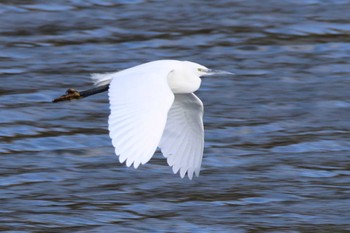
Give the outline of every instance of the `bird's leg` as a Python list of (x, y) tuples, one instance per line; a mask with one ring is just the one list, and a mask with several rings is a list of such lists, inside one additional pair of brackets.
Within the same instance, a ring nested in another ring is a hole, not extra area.
[(109, 87), (109, 84), (108, 84), (106, 85), (105, 85), (90, 89), (83, 91), (80, 92), (76, 90), (71, 88), (67, 89), (66, 94), (54, 99), (52, 102), (57, 102), (68, 101), (70, 100), (84, 98), (89, 96), (107, 91)]
[(70, 88), (68, 90), (67, 88), (66, 94), (62, 95), (59, 97), (54, 99), (52, 102), (57, 103), (55, 102), (67, 101), (69, 100), (82, 98), (79, 92), (74, 89)]

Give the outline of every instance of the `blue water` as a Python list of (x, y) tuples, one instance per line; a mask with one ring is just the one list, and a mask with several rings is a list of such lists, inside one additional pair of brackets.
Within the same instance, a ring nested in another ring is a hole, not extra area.
[[(253, 1), (166, 1), (118, 0), (100, 1), (65, 0), (52, 2), (32, 0), (24, 1), (1, 1), (0, 7), (0, 231), (5, 232), (232, 232), (245, 233), (268, 232), (350, 232), (350, 78), (349, 1), (340, 0), (328, 1)], [(107, 94), (101, 94), (77, 101), (54, 104), (50, 100), (60, 95), (68, 88), (83, 90), (93, 87), (88, 74), (114, 71), (156, 59), (173, 59), (194, 61), (211, 68), (235, 72), (235, 76), (204, 77), (201, 88), (197, 93), (205, 105), (205, 121), (206, 136), (205, 153), (200, 177), (190, 181), (173, 174), (159, 153), (147, 164), (137, 170), (120, 165), (108, 136), (107, 121), (109, 112)]]

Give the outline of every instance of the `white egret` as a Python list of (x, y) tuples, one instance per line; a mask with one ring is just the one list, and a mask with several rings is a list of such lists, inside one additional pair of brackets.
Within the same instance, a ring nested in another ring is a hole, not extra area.
[(179, 172), (182, 179), (187, 174), (190, 180), (194, 175), (199, 176), (203, 154), (204, 143), (203, 112), (203, 105), (201, 101), (193, 92), (199, 89), (201, 82), (200, 76), (219, 74), (229, 74), (229, 72), (212, 70), (193, 62), (172, 60), (159, 60), (150, 62), (117, 72), (101, 74), (93, 74), (92, 79), (98, 90), (86, 93), (80, 92), (82, 98), (108, 89), (109, 102), (111, 110), (108, 121), (109, 134), (113, 145), (121, 163), (127, 162), (125, 166), (138, 168), (140, 164), (144, 164), (148, 162), (159, 147), (163, 155), (167, 158), (167, 162), (175, 174)]

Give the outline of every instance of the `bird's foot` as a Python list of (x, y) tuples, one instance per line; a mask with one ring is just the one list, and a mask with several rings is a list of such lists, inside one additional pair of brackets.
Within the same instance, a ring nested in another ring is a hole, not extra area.
[(78, 99), (82, 98), (82, 97), (78, 91), (72, 88), (68, 88), (70, 89), (67, 89), (66, 94), (54, 99), (52, 102), (56, 102), (69, 101), (74, 99)]

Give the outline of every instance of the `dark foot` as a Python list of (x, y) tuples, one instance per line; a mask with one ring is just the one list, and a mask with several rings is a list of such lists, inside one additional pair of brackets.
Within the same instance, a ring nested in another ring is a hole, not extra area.
[(74, 89), (70, 88), (66, 91), (66, 94), (61, 96), (57, 98), (52, 101), (52, 102), (56, 103), (54, 102), (69, 101), (74, 99), (78, 99), (82, 98), (82, 97), (78, 91)]

